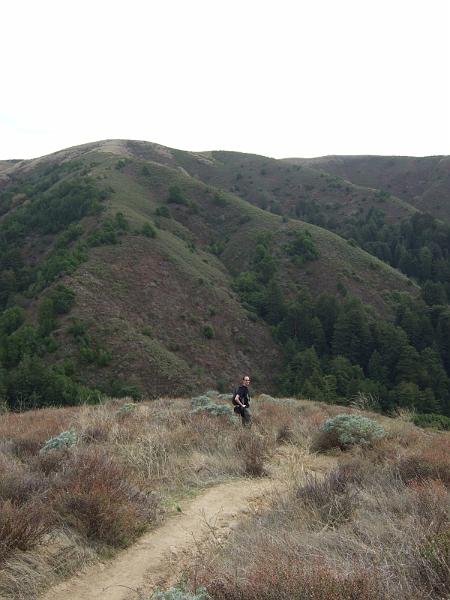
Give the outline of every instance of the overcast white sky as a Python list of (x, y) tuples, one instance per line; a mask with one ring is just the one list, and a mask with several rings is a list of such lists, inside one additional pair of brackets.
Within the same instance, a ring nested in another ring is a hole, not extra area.
[(351, 154), (417, 155), (450, 154), (450, 0), (62, 0), (16, 0), (2, 3), (0, 36), (1, 76), (0, 111), (0, 159), (35, 157), (81, 143), (110, 138), (143, 139), (186, 150), (222, 149), (256, 153), (276, 157)]

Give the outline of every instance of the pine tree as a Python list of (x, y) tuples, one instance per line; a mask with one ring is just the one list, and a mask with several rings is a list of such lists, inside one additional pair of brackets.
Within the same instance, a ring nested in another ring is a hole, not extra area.
[(343, 305), (341, 309), (335, 325), (332, 344), (334, 356), (341, 355), (347, 357), (352, 363), (359, 364), (366, 368), (371, 352), (371, 336), (366, 314), (363, 307), (359, 301), (351, 300)]

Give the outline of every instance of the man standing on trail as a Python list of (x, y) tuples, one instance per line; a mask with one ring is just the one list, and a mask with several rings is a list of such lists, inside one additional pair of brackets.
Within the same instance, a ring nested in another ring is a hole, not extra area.
[(250, 395), (249, 388), (250, 380), (249, 376), (244, 376), (241, 384), (235, 392), (233, 400), (233, 404), (235, 405), (234, 412), (240, 415), (242, 420), (242, 425), (246, 427), (251, 427), (251, 414), (249, 410), (250, 399)]

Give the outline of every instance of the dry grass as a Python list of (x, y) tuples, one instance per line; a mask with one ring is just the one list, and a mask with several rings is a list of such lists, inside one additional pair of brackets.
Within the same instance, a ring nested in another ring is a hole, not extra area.
[[(270, 509), (239, 527), (218, 555), (211, 552), (202, 557), (203, 568), (195, 568), (190, 575), (192, 585), (205, 584), (214, 599), (382, 600), (442, 598), (448, 591), (448, 501), (450, 436), (425, 433), (410, 423), (373, 415), (389, 433), (371, 448), (353, 448), (349, 453), (337, 450), (321, 455), (313, 454), (312, 443), (324, 422), (344, 409), (306, 401), (266, 398), (253, 402), (253, 428), (243, 430), (239, 419), (191, 412), (190, 402), (180, 399), (143, 402), (127, 413), (118, 412), (126, 400), (108, 402), (101, 406), (44, 410), (3, 416), (0, 426), (0, 536), (6, 541), (0, 553), (0, 597), (27, 599), (91, 561), (131, 543), (143, 530), (158, 521), (164, 510), (173, 510), (176, 498), (229, 478), (271, 476), (280, 481), (280, 491), (273, 498)], [(39, 451), (48, 439), (68, 429), (76, 431), (79, 442), (73, 447), (43, 453)]]
[[(306, 440), (299, 416), (302, 410), (300, 403), (268, 401), (255, 406), (255, 423), (250, 431), (243, 431), (239, 419), (191, 413), (190, 402), (183, 399), (166, 399), (138, 405), (127, 413), (119, 410), (129, 398), (97, 406), (45, 410), (3, 416), (0, 425), (0, 535), (3, 542), (0, 553), (0, 595), (17, 598), (30, 596), (30, 590), (43, 589), (59, 577), (69, 574), (85, 563), (129, 544), (148, 527), (160, 520), (165, 506), (169, 511), (179, 496), (227, 479), (244, 476), (257, 477), (267, 474), (280, 427), (289, 425), (289, 444)], [(70, 429), (76, 431), (78, 442), (74, 447), (40, 452), (48, 439)], [(66, 560), (63, 568), (61, 558), (64, 553)]]
[[(426, 600), (442, 600), (450, 595), (450, 531), (448, 518), (450, 501), (448, 471), (450, 463), (449, 435), (426, 435), (407, 423), (390, 425), (387, 418), (383, 424), (389, 431), (388, 439), (376, 443), (372, 449), (353, 448), (350, 453), (341, 453), (338, 467), (325, 474), (311, 475), (299, 480), (303, 468), (290, 465), (291, 483), (288, 491), (275, 493), (267, 512), (252, 517), (230, 536), (227, 546), (218, 552), (201, 554), (187, 577), (192, 587), (205, 586), (214, 600), (385, 600)], [(292, 461), (305, 465), (305, 453), (290, 453)]]

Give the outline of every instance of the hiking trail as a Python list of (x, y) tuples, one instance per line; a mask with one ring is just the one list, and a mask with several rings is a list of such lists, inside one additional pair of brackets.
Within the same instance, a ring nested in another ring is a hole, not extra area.
[(105, 564), (94, 563), (76, 575), (53, 587), (42, 596), (40, 600), (59, 600), (66, 598), (73, 600), (140, 600), (150, 594), (144, 592), (153, 586), (162, 585), (169, 579), (175, 578), (180, 569), (179, 558), (210, 532), (212, 527), (217, 531), (232, 529), (243, 516), (250, 511), (250, 505), (253, 500), (260, 499), (276, 485), (276, 480), (266, 478), (257, 480), (246, 479), (236, 480), (211, 487), (192, 500), (180, 502), (181, 512), (171, 515), (164, 523), (145, 534), (134, 544), (121, 552), (113, 559)]

